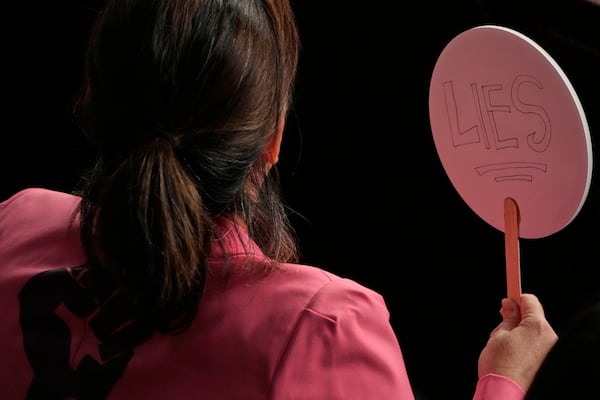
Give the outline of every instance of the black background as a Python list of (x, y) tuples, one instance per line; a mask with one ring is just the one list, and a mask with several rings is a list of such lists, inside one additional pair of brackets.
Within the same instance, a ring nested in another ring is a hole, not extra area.
[[(429, 82), (437, 56), (454, 36), (478, 24), (493, 23), (517, 29), (537, 42), (557, 61), (575, 88), (586, 113), (594, 151), (600, 129), (600, 7), (584, 1), (528, 1), (378, 2), (295, 0), (303, 44), (295, 110), (289, 121), (279, 165), (287, 202), (297, 213), (292, 219), (300, 237), (304, 261), (354, 279), (384, 294), (416, 394), (423, 399), (470, 399), (477, 379), (477, 358), (490, 332), (499, 321), (500, 299), (505, 295), (504, 236), (473, 213), (454, 190), (438, 159), (430, 130), (427, 107)], [(2, 44), (3, 59), (2, 88), (4, 93), (2, 143), (0, 147), (1, 177), (0, 194), (3, 199), (23, 187), (38, 186), (71, 191), (82, 168), (90, 164), (93, 155), (71, 123), (71, 105), (79, 80), (83, 47), (97, 1), (64, 1), (3, 5)], [(559, 331), (576, 308), (588, 303), (600, 290), (598, 231), (600, 203), (595, 162), (590, 191), (582, 210), (568, 226), (547, 238), (520, 241), (523, 290), (540, 296), (550, 320)]]

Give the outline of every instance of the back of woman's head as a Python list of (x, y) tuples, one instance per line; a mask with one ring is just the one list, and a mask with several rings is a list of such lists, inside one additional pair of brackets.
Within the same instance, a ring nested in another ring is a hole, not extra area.
[(279, 195), (276, 170), (269, 165), (264, 150), (291, 106), (299, 49), (299, 41), (292, 9), (287, 0), (108, 0), (93, 27), (88, 49), (82, 89), (75, 111), (83, 131), (98, 151), (99, 160), (82, 187), (82, 239), (89, 256), (110, 273), (123, 290), (141, 303), (140, 314), (155, 315), (157, 323), (167, 329), (190, 321), (203, 288), (215, 221), (222, 217), (240, 221), (267, 255), (276, 261), (289, 261), (297, 258), (294, 239)]

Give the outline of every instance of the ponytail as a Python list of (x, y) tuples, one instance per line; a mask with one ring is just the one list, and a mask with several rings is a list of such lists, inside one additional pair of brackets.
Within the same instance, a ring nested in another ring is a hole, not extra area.
[(211, 243), (211, 222), (195, 182), (177, 158), (172, 145), (165, 138), (156, 137), (134, 150), (110, 172), (107, 165), (99, 164), (88, 182), (88, 194), (84, 195), (81, 207), (82, 240), (88, 255), (110, 274), (118, 287), (134, 300), (138, 308), (138, 317), (150, 319), (158, 323), (157, 328), (163, 330), (177, 330), (186, 326), (193, 317), (205, 281), (206, 265)]

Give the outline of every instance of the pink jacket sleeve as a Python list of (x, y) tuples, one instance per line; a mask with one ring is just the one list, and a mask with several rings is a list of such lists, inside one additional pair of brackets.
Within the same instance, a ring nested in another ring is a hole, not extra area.
[(525, 394), (524, 390), (514, 381), (504, 376), (492, 374), (489, 374), (482, 377), (478, 380), (473, 400), (522, 400)]
[(389, 321), (389, 314), (382, 298), (376, 293), (365, 289), (348, 280), (335, 280), (321, 288), (305, 307), (286, 349), (279, 362), (271, 398), (282, 399), (297, 399), (374, 400), (415, 400), (411, 387), (400, 348)]

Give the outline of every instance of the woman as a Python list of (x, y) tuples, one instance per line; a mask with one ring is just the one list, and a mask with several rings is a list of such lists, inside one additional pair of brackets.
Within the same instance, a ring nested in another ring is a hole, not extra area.
[[(185, 399), (414, 399), (398, 342), (389, 322), (389, 312), (379, 293), (317, 268), (300, 264), (295, 238), (280, 198), (276, 166), (287, 115), (291, 106), (300, 45), (292, 8), (287, 0), (108, 0), (93, 28), (86, 58), (83, 86), (74, 111), (82, 130), (97, 149), (98, 160), (75, 195), (34, 188), (21, 191), (0, 205), (0, 307), (5, 319), (0, 332), (4, 362), (0, 370), (3, 382), (0, 391), (2, 399), (98, 398)], [(491, 344), (481, 388), (505, 387), (520, 395), (524, 385), (514, 376), (494, 376), (495, 347)], [(540, 311), (532, 316), (547, 325)], [(551, 337), (546, 331), (531, 338)], [(513, 315), (511, 329), (521, 321)]]

